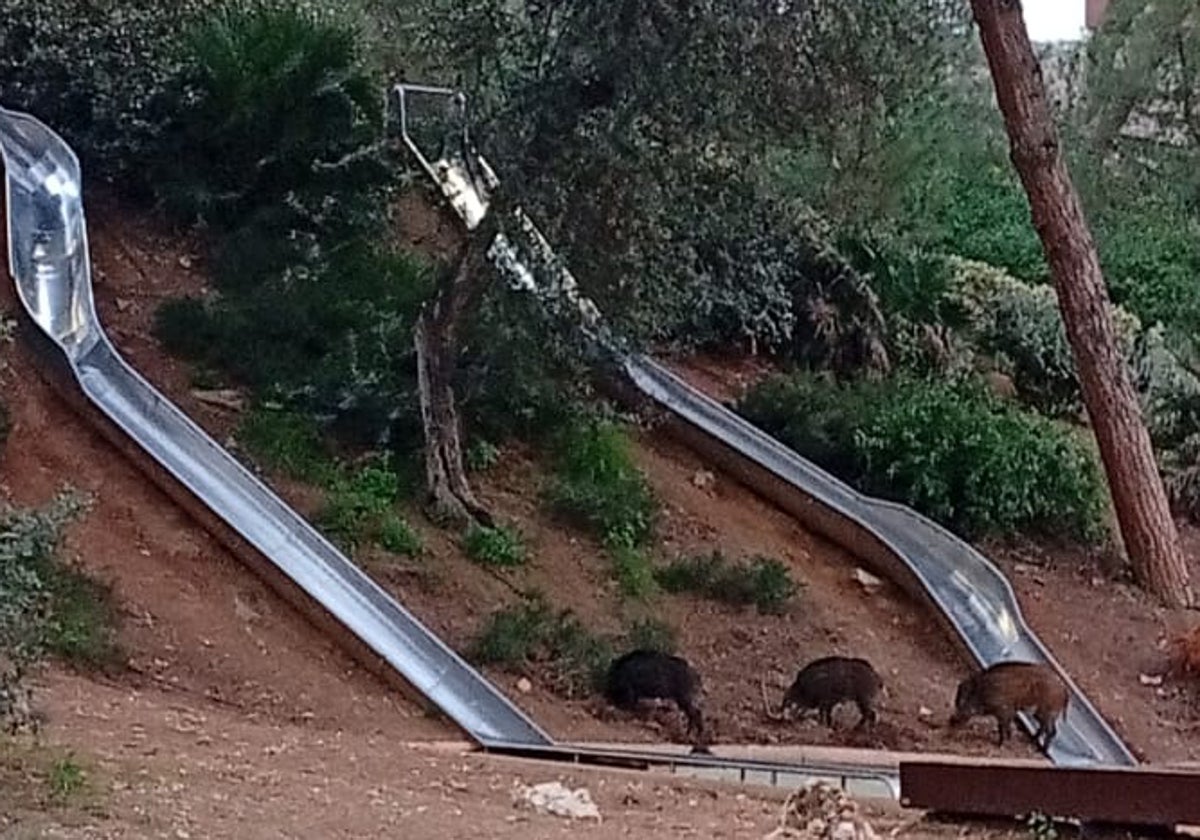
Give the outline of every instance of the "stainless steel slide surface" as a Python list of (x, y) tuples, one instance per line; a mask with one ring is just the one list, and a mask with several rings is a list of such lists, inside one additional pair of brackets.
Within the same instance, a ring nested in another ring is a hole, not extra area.
[[(488, 251), (494, 264), (514, 289), (533, 294), (555, 310), (570, 312), (580, 330), (618, 361), (639, 391), (669, 412), (834, 512), (859, 525), (879, 539), (915, 578), (980, 665), (986, 666), (1006, 659), (1049, 663), (1067, 680), (1071, 695), (1067, 713), (1050, 748), (1049, 757), (1059, 765), (1134, 765), (1136, 758), (1026, 624), (1011, 586), (1001, 571), (974, 548), (934, 522), (904, 506), (865, 496), (811, 463), (651, 359), (624, 351), (603, 328), (596, 304), (579, 294), (577, 283), (528, 216), (517, 207), (513, 216), (513, 239), (499, 233)], [(492, 168), (466, 141), (453, 156), (429, 160), (408, 132), (409, 100), (413, 95), (454, 96), (463, 103), (460, 92), (401, 83), (394, 87), (403, 139), (469, 230), (477, 227), (499, 182)], [(1032, 734), (1034, 722), (1023, 714), (1022, 722)]]
[(59, 351), (87, 399), (162, 467), (366, 645), (480, 744), (551, 745), (552, 739), (495, 688), (417, 620), (126, 363), (107, 339), (95, 313), (78, 160), (68, 146), (35, 118), (0, 108), (0, 144), (6, 171), (10, 270), (27, 314)]
[(974, 548), (931, 520), (901, 505), (865, 496), (810, 462), (647, 357), (627, 357), (624, 369), (642, 392), (676, 416), (687, 421), (848, 519), (856, 521), (883, 541), (910, 569), (981, 665), (1007, 660), (1039, 661), (1053, 664), (1066, 679), (1072, 692), (1067, 713), (1050, 748), (1050, 759), (1060, 765), (1132, 765), (1138, 763), (1124, 743), (1055, 661), (1023, 619), (1013, 589), (1001, 571)]

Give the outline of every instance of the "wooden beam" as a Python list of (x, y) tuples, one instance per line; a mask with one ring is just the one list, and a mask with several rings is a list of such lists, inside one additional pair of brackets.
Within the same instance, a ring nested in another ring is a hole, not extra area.
[(1051, 817), (1121, 825), (1166, 827), (1200, 823), (1200, 773), (1178, 769), (1143, 767), (1133, 768), (1101, 767), (1084, 768), (1041, 766), (995, 761), (984, 764), (965, 762), (903, 761), (900, 765), (901, 804), (948, 814), (999, 817), (1020, 817), (1037, 812)]

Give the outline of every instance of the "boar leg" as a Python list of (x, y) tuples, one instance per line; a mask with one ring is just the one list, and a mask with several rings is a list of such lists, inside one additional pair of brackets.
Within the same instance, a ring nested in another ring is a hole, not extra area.
[(820, 722), (832, 729), (833, 727), (832, 713), (833, 707), (826, 705), (819, 707), (819, 718)]
[(859, 702), (858, 706), (860, 713), (860, 720), (856, 728), (858, 729), (873, 728), (877, 721), (877, 713), (871, 704)]
[(1002, 746), (1008, 738), (1011, 732), (1011, 717), (1002, 714), (998, 714), (996, 719), (998, 724), (998, 745)]

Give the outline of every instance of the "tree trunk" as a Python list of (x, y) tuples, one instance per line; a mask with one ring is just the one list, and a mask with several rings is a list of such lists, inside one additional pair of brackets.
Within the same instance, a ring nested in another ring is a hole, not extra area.
[(427, 511), (436, 522), (476, 522), (491, 526), (493, 519), (473, 494), (464, 469), (460, 425), (453, 386), (459, 349), (459, 334), (464, 318), (476, 309), (490, 275), (486, 250), (495, 227), (485, 223), (468, 241), (453, 272), (443, 280), (434, 299), (425, 305), (414, 329), (420, 403), (425, 443), (425, 465), (428, 494)]
[(1094, 242), (1066, 166), (1046, 98), (1040, 70), (1029, 41), (1019, 0), (971, 0), (1011, 145), (1011, 156), (1029, 199), (1033, 220), (1052, 272), (1063, 319), (1081, 383), (1084, 401), (1096, 436), (1125, 546), (1135, 571), (1143, 585), (1169, 606), (1192, 605), (1187, 566), (1128, 369), (1119, 349), (1109, 301)]

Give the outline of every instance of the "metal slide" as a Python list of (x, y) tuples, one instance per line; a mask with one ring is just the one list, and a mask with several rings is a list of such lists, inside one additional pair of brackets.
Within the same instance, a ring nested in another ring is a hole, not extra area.
[(552, 738), (419, 622), (124, 361), (106, 336), (95, 313), (78, 161), (70, 147), (35, 118), (0, 108), (0, 143), (6, 170), (10, 270), (26, 312), (68, 364), (86, 398), (177, 480), (238, 532), (244, 539), (469, 734), (481, 742), (511, 742), (550, 746)]
[(898, 777), (894, 767), (821, 762), (803, 763), (671, 753), (643, 748), (595, 747), (558, 743), (384, 591), (124, 361), (106, 336), (95, 312), (78, 160), (70, 148), (41, 122), (28, 115), (0, 108), (0, 152), (5, 166), (10, 269), (24, 310), (22, 324), (40, 360), (51, 372), (65, 373), (87, 402), (166, 473), (166, 480), (182, 486), (293, 584), (450, 718), (484, 749), (512, 755), (587, 764), (665, 768), (677, 773), (793, 787), (821, 779), (864, 796), (898, 797)]
[[(1071, 693), (1069, 708), (1048, 753), (1056, 765), (1135, 765), (1136, 758), (1041, 643), (1023, 619), (1014, 592), (1002, 572), (974, 548), (934, 522), (904, 506), (865, 496), (800, 456), (646, 356), (625, 352), (604, 328), (595, 304), (578, 294), (575, 281), (529, 218), (516, 208), (510, 238), (499, 233), (488, 253), (514, 288), (534, 294), (561, 313), (565, 311), (625, 372), (640, 392), (662, 408), (833, 511), (871, 532), (900, 560), (959, 635), (965, 647), (983, 667), (1007, 659), (1050, 663), (1067, 680)], [(400, 83), (393, 90), (402, 138), (469, 229), (474, 229), (486, 215), (490, 195), (500, 183), (491, 168), (472, 146), (466, 132), (465, 100), (460, 91)], [(411, 135), (413, 95), (449, 98), (457, 107), (462, 126), (458, 142), (445, 144), (438, 159), (430, 161)], [(1027, 731), (1034, 732), (1032, 719), (1022, 716)]]

